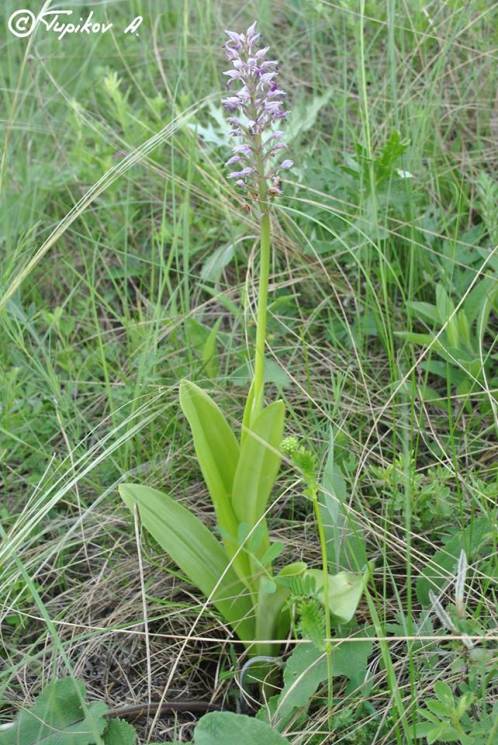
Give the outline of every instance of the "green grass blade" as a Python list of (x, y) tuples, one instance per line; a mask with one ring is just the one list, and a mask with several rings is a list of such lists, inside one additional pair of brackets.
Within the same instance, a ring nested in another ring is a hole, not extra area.
[(361, 527), (348, 507), (347, 486), (340, 466), (337, 462), (335, 453), (333, 432), (331, 430), (329, 438), (329, 447), (327, 457), (323, 471), (319, 491), (319, 507), (323, 522), (326, 541), (328, 562), (335, 573), (344, 568), (359, 572), (365, 565), (367, 561), (367, 555), (365, 541)]

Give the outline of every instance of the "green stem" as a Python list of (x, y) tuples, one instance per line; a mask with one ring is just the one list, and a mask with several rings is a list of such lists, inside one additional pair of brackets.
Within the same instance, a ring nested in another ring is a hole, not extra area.
[(260, 262), (259, 293), (257, 311), (257, 323), (255, 357), (254, 382), (251, 417), (252, 421), (262, 411), (264, 400), (265, 353), (267, 322), (267, 308), (270, 265), (271, 239), (270, 216), (266, 208), (261, 217)]
[(262, 411), (264, 403), (265, 351), (266, 342), (268, 291), (271, 254), (271, 228), (268, 187), (265, 175), (265, 167), (264, 148), (261, 135), (257, 134), (254, 140), (254, 154), (258, 179), (258, 199), (261, 219), (260, 226), (260, 257), (259, 292), (257, 310), (257, 323), (255, 357), (254, 374), (251, 389), (249, 424), (254, 421), (255, 417)]
[(323, 583), (323, 601), (325, 621), (325, 637), (326, 635), (325, 647), (327, 670), (327, 686), (328, 698), (327, 702), (329, 727), (331, 723), (330, 716), (333, 705), (333, 665), (331, 635), (331, 621), (329, 603), (329, 585), (328, 562), (326, 537), (318, 497), (318, 484), (314, 483), (312, 490), (313, 504), (320, 544), (321, 552)]

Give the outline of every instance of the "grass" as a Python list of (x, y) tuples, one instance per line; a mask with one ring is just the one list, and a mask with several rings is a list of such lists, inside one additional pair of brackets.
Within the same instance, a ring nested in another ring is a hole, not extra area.
[[(234, 706), (234, 679), (240, 663), (215, 613), (208, 607), (194, 626), (203, 601), (145, 535), (139, 537), (116, 491), (119, 482), (139, 478), (190, 503), (205, 521), (212, 521), (185, 420), (178, 414), (178, 381), (186, 375), (210, 390), (236, 423), (241, 417), (257, 296), (256, 224), (223, 172), (228, 139), (220, 108), (223, 28), (242, 28), (255, 17), (281, 65), (283, 83), (290, 93), (289, 148), (295, 163), (275, 213), (276, 250), (270, 277), (269, 348), (271, 391), (285, 397), (289, 430), (322, 458), (333, 427), (352, 506), (366, 534), (375, 577), (357, 616), (380, 638), (369, 661), (369, 684), (355, 695), (334, 681), (333, 712), (318, 698), (304, 724), (285, 733), (291, 743), (407, 743), (437, 679), (474, 692), (472, 715), (476, 721), (496, 699), (496, 668), (490, 656), (477, 674), (461, 641), (437, 641), (442, 622), (416, 595), (417, 578), (447, 537), (486, 518), (492, 538), (484, 550), (468, 545), (467, 619), (459, 631), (496, 638), (496, 391), (496, 312), (492, 312), (477, 342), (488, 373), (462, 392), (423, 363), (440, 361), (434, 344), (423, 347), (401, 339), (396, 332), (428, 330), (411, 303), (435, 302), (436, 284), (442, 283), (458, 307), (482, 278), (496, 279), (497, 219), (496, 3), (454, 0), (443, 3), (303, 0), (237, 3), (226, 0), (125, 1), (94, 6), (94, 14), (114, 22), (111, 34), (58, 39), (41, 28), (29, 41), (8, 34), (6, 20), (20, 4), (6, 0), (2, 8), (2, 132), (0, 248), (0, 488), (2, 495), (0, 700), (4, 722), (55, 676), (69, 673), (84, 677), (93, 696), (118, 707), (169, 694)], [(283, 469), (271, 524), (289, 558), (321, 565), (315, 522), (295, 472)], [(192, 717), (170, 716), (156, 721), (152, 739), (188, 738)], [(139, 13), (145, 16), (138, 37), (126, 37), (120, 30)], [(454, 564), (440, 593), (444, 607), (452, 603)], [(85, 16), (90, 6), (76, 1), (65, 4)], [(210, 355), (209, 332), (217, 324), (215, 355)], [(492, 652), (491, 639), (478, 647)]]

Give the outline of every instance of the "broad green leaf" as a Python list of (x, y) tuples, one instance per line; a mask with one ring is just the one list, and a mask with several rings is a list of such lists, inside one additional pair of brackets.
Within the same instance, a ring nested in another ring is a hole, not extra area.
[(319, 498), (320, 510), (325, 530), (328, 560), (335, 572), (339, 571), (344, 568), (360, 571), (367, 562), (365, 542), (360, 527), (354, 517), (347, 509), (346, 505), (347, 491), (346, 484), (341, 470), (335, 459), (334, 436), (331, 430), (327, 458), (322, 475)]
[(279, 364), (270, 358), (265, 363), (265, 382), (274, 384), (278, 389), (283, 388), (287, 388), (293, 383), (289, 375), (283, 366)]
[(433, 342), (434, 337), (430, 334), (416, 333), (412, 332), (399, 331), (394, 333), (396, 336), (403, 339), (408, 342), (417, 344), (427, 346)]
[(104, 741), (105, 745), (136, 745), (137, 741), (137, 734), (135, 728), (125, 720), (119, 719), (115, 719), (110, 722), (105, 731), (104, 736)]
[(413, 176), (408, 172), (395, 169), (395, 165), (406, 150), (409, 144), (407, 140), (402, 139), (399, 131), (393, 130), (388, 137), (384, 144), (381, 152), (374, 160), (374, 167), (377, 183), (381, 184), (388, 179), (392, 178), (396, 174), (402, 178), (410, 178)]
[(239, 456), (239, 447), (234, 434), (221, 411), (207, 393), (190, 381), (182, 380), (180, 384), (180, 403), (183, 411), (190, 424), (199, 463), (210, 492), (226, 495), (227, 500), (231, 492), (233, 480)]
[(263, 566), (267, 567), (271, 566), (273, 562), (277, 559), (285, 548), (285, 544), (281, 542), (272, 542), (261, 558), (261, 562)]
[(13, 726), (0, 734), (0, 745), (102, 745), (102, 734), (106, 725), (105, 714), (108, 708), (104, 702), (85, 703), (85, 687), (82, 682), (72, 678), (64, 678), (48, 685), (37, 699), (32, 708), (19, 711)]
[(232, 242), (221, 246), (210, 253), (203, 265), (201, 272), (201, 279), (204, 281), (209, 281), (214, 283), (218, 283), (224, 268), (231, 262), (235, 254), (236, 243)]
[[(264, 382), (270, 384), (274, 384), (278, 389), (290, 387), (292, 381), (285, 369), (275, 361), (270, 358), (265, 360)], [(243, 362), (230, 376), (231, 381), (236, 385), (245, 387), (251, 382), (253, 375), (251, 366), (247, 362)]]
[(479, 378), (481, 371), (481, 362), (477, 354), (473, 354), (461, 348), (458, 348), (447, 345), (442, 345), (434, 348), (438, 354), (458, 371), (467, 373), (473, 377)]
[(288, 660), (284, 669), (284, 686), (278, 700), (276, 714), (280, 720), (285, 719), (296, 708), (307, 708), (320, 684), (327, 680), (327, 668), (326, 655), (311, 643), (299, 645), (295, 648)]
[[(284, 686), (278, 698), (278, 702), (275, 714), (279, 722), (283, 722), (297, 708), (307, 709), (315, 693), (320, 685), (327, 681), (327, 655), (312, 644), (299, 644), (294, 650), (288, 660), (284, 669)], [(364, 679), (367, 667), (368, 658), (372, 650), (372, 643), (368, 641), (345, 642), (333, 647), (331, 655), (332, 661), (332, 673), (334, 677), (347, 677), (354, 688), (359, 687)]]
[(407, 307), (412, 310), (416, 317), (422, 318), (428, 322), (433, 326), (438, 321), (437, 314), (437, 310), (435, 305), (425, 302), (411, 301), (407, 303)]
[(441, 719), (448, 716), (449, 712), (447, 706), (443, 703), (434, 699), (429, 699), (426, 701), (426, 705), (429, 710)]
[(279, 450), (281, 444), (283, 433), (285, 409), (283, 402), (279, 400), (274, 402), (264, 409), (256, 418), (246, 433), (241, 445), (240, 456), (233, 483), (232, 505), (238, 520), (252, 526), (256, 524), (265, 511), (270, 493), (273, 486), (280, 466), (281, 458)]
[(438, 724), (439, 720), (440, 719), (428, 710), (426, 709), (422, 709), (424, 710), (419, 710), (420, 715), (427, 719), (428, 720), (432, 723)]
[(478, 339), (478, 344), (482, 344), (482, 339), (486, 331), (489, 320), (492, 310), (494, 310), (495, 315), (498, 314), (498, 281), (495, 280), (495, 286), (493, 291), (485, 300), (483, 297), (483, 304), (476, 321), (476, 343)]
[(206, 124), (196, 121), (191, 123), (189, 122), (186, 126), (191, 129), (208, 143), (217, 146), (228, 146), (230, 143), (230, 127), (225, 118), (222, 108), (211, 102), (208, 106), (208, 110), (210, 118), (205, 120)]
[(298, 562), (294, 562), (283, 567), (280, 571), (277, 576), (281, 578), (288, 578), (297, 577), (302, 575), (306, 572), (307, 568), (307, 563), (299, 561)]
[(451, 315), (455, 309), (454, 303), (448, 295), (442, 284), (438, 284), (436, 287), (436, 305), (439, 318), (441, 324), (444, 324)]
[(329, 444), (326, 461), (322, 475), (322, 484), (323, 488), (328, 489), (330, 493), (337, 497), (336, 502), (337, 506), (333, 511), (334, 513), (340, 509), (340, 504), (345, 502), (347, 495), (347, 488), (341, 468), (337, 462), (334, 444), (334, 433), (330, 429), (329, 438)]
[(496, 206), (498, 203), (498, 181), (494, 178), (484, 171), (480, 171), (476, 182), (478, 198), (477, 207), (482, 217), (492, 244), (498, 244), (498, 216)]
[(465, 373), (459, 369), (449, 365), (445, 362), (437, 360), (424, 360), (420, 366), (422, 369), (447, 381), (452, 385), (466, 377)]
[(259, 720), (245, 715), (228, 712), (212, 712), (203, 716), (195, 728), (194, 737), (194, 745), (256, 745), (289, 745), (289, 741), (280, 734), (272, 729), (269, 725)]
[[(358, 605), (366, 583), (367, 573), (361, 574), (356, 574), (349, 572), (342, 571), (334, 575), (328, 575), (327, 585), (328, 587), (328, 604), (331, 614), (342, 622), (349, 622), (353, 617)], [(322, 603), (324, 602), (324, 582), (323, 571), (316, 569), (311, 569), (306, 573), (314, 578)]]
[(458, 383), (456, 387), (456, 396), (463, 397), (467, 396), (472, 388), (472, 381), (468, 378)]
[(447, 584), (455, 574), (459, 557), (462, 550), (465, 550), (469, 562), (474, 561), (488, 544), (490, 551), (493, 542), (496, 538), (496, 527), (491, 519), (483, 517), (475, 520), (464, 529), (455, 533), (447, 539), (443, 548), (436, 552), (421, 572), (416, 582), (416, 592), (419, 602), (426, 607), (431, 605), (429, 591), (437, 592)]
[(314, 124), (322, 108), (326, 106), (330, 100), (333, 94), (330, 88), (324, 95), (318, 96), (314, 96), (311, 100), (307, 97), (302, 99), (295, 104), (287, 121), (285, 133), (285, 139), (288, 143), (303, 133), (309, 130)]
[[(207, 393), (191, 382), (184, 380), (180, 383), (180, 403), (183, 411), (190, 424), (197, 458), (211, 497), (219, 526), (222, 532), (224, 543), (231, 559), (236, 553), (238, 546), (236, 541), (237, 531), (237, 522), (231, 503), (232, 486), (239, 457), (239, 446), (234, 434), (218, 406), (214, 403)], [(248, 576), (247, 557), (240, 553), (233, 563), (240, 576)]]
[(446, 329), (446, 336), (450, 345), (456, 348), (461, 348), (461, 340), (459, 334), (459, 328), (458, 321), (456, 315), (454, 315), (448, 322)]
[(191, 349), (197, 353), (200, 357), (202, 349), (211, 331), (211, 327), (203, 324), (194, 317), (190, 317), (184, 321), (184, 325), (186, 341)]
[(435, 407), (443, 411), (447, 411), (447, 407), (445, 403), (445, 398), (438, 392), (430, 386), (426, 385), (419, 385), (418, 388), (418, 394), (422, 400)]
[(492, 307), (494, 297), (498, 296), (498, 284), (496, 278), (490, 277), (486, 277), (476, 284), (467, 297), (464, 303), (464, 307), (465, 313), (470, 324), (474, 322), (482, 311), (488, 307)]
[(434, 729), (434, 723), (430, 722), (419, 722), (415, 724), (415, 737), (418, 739), (426, 738), (431, 735), (431, 734)]
[(461, 344), (465, 345), (468, 349), (472, 349), (472, 345), (470, 333), (470, 325), (465, 312), (462, 310), (457, 313), (456, 319), (458, 328), (458, 337), (460, 340)]
[(252, 618), (252, 604), (246, 587), (240, 580), (232, 567), (228, 566), (228, 560), (223, 547), (203, 523), (189, 510), (165, 493), (144, 485), (124, 484), (119, 487), (121, 496), (129, 508), (138, 507), (143, 525), (158, 543), (171, 557), (193, 584), (209, 597), (214, 605), (243, 641), (251, 641), (254, 634), (254, 624)]

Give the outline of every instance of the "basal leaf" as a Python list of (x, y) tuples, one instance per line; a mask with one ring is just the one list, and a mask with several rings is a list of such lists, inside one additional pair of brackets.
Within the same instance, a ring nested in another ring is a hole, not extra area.
[[(238, 547), (236, 541), (237, 523), (231, 503), (232, 486), (239, 457), (239, 446), (234, 434), (220, 409), (212, 400), (207, 393), (191, 382), (183, 380), (180, 385), (180, 403), (183, 411), (190, 424), (197, 458), (214, 506), (218, 523), (223, 535), (225, 545), (231, 558), (235, 555)], [(235, 563), (240, 576), (244, 576), (247, 567), (242, 564), (246, 558), (240, 553)]]
[(442, 378), (446, 380), (451, 384), (455, 384), (459, 380), (466, 377), (465, 373), (459, 369), (449, 366), (446, 362), (442, 362), (438, 360), (425, 360), (420, 364), (420, 368), (434, 375)]
[(119, 719), (113, 719), (108, 725), (104, 734), (104, 741), (105, 745), (136, 745), (137, 741), (137, 734), (135, 728), (125, 720)]
[(437, 352), (451, 363), (449, 364), (458, 365), (467, 366), (479, 361), (479, 356), (478, 352), (470, 352), (460, 347), (457, 347), (446, 344)]
[(239, 521), (251, 525), (255, 525), (265, 512), (269, 496), (277, 475), (280, 466), (281, 456), (279, 450), (281, 444), (283, 433), (285, 409), (283, 402), (279, 400), (271, 404), (262, 411), (245, 434), (241, 445), (240, 456), (234, 479), (232, 500), (234, 511)]
[(456, 348), (461, 348), (461, 340), (459, 334), (459, 327), (457, 317), (456, 315), (453, 315), (447, 324), (446, 331), (446, 336), (450, 345)]
[(444, 324), (451, 315), (455, 308), (454, 304), (442, 284), (438, 284), (436, 287), (436, 304), (437, 310), (441, 324)]
[(411, 309), (416, 317), (422, 318), (426, 321), (432, 326), (437, 322), (437, 309), (435, 305), (426, 302), (416, 301), (409, 301), (406, 306)]
[(259, 720), (245, 715), (228, 712), (212, 712), (203, 716), (199, 721), (194, 733), (194, 745), (256, 745), (289, 745), (289, 741), (280, 734), (272, 729), (269, 725)]
[(82, 682), (72, 678), (64, 678), (48, 685), (37, 699), (32, 708), (19, 711), (12, 727), (0, 734), (0, 745), (102, 745), (102, 734), (106, 725), (104, 715), (108, 709), (104, 702), (85, 703), (85, 687)]
[(239, 456), (239, 447), (234, 434), (220, 409), (206, 392), (190, 381), (182, 380), (180, 386), (180, 403), (183, 411), (190, 424), (194, 439), (194, 443), (199, 463), (210, 492), (226, 495), (227, 501), (231, 492), (233, 480)]
[(470, 324), (472, 324), (478, 317), (482, 310), (488, 306), (491, 307), (493, 303), (493, 298), (498, 295), (498, 283), (494, 277), (488, 277), (483, 279), (475, 285), (467, 297), (464, 303), (464, 310)]
[(158, 543), (171, 557), (192, 583), (202, 591), (206, 597), (211, 597), (214, 605), (242, 640), (252, 640), (254, 631), (252, 616), (252, 606), (246, 586), (241, 582), (233, 568), (228, 566), (228, 560), (223, 547), (208, 529), (194, 514), (168, 495), (148, 486), (129, 484), (120, 485), (120, 494), (127, 505), (132, 509), (134, 505), (138, 506), (143, 525)]
[(445, 337), (449, 345), (456, 348), (460, 347), (458, 324), (455, 312), (455, 307), (453, 302), (442, 285), (440, 284), (436, 286), (436, 301), (437, 311), (441, 324), (445, 326)]
[(456, 319), (458, 330), (458, 337), (461, 343), (465, 346), (470, 349), (472, 348), (471, 336), (470, 331), (470, 325), (467, 317), (464, 311), (462, 310), (457, 313)]
[(408, 342), (425, 346), (429, 345), (433, 342), (434, 338), (431, 334), (415, 333), (416, 332), (395, 331), (395, 336), (403, 339)]

